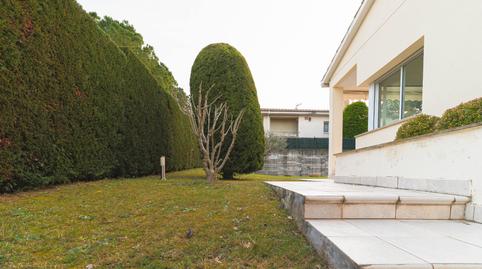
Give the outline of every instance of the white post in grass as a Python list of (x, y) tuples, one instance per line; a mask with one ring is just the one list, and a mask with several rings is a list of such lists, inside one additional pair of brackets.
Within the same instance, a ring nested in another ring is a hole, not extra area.
[(161, 180), (166, 180), (165, 167), (165, 156), (161, 156), (163, 157), (160, 157), (161, 174)]

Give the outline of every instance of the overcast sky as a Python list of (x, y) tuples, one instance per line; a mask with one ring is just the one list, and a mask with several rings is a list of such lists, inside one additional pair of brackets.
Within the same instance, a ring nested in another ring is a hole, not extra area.
[(267, 108), (294, 108), (296, 104), (302, 104), (299, 108), (312, 109), (328, 109), (328, 91), (320, 86), (321, 79), (356, 12), (362, 0), (77, 0), (87, 11), (94, 11), (102, 16), (107, 15), (119, 20), (128, 20), (144, 38), (146, 43), (153, 45), (160, 60), (167, 65), (182, 88), (189, 92), (189, 81), (191, 66), (200, 50), (211, 43), (223, 42), (231, 44), (243, 54), (249, 65), (255, 81), (261, 106)]

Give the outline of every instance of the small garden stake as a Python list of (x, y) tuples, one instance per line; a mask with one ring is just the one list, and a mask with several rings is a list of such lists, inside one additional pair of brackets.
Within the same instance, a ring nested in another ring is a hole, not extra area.
[(161, 156), (163, 157), (160, 157), (161, 174), (161, 180), (166, 180), (165, 167), (165, 156)]

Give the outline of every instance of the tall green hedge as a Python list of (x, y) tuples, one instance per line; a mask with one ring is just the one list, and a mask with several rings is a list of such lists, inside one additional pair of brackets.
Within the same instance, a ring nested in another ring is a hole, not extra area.
[(359, 101), (360, 102), (355, 102), (349, 105), (344, 109), (343, 116), (343, 138), (353, 138), (357, 135), (368, 131), (368, 109), (367, 105), (363, 102)]
[(259, 170), (263, 167), (265, 144), (261, 113), (254, 81), (247, 63), (244, 57), (233, 47), (228, 44), (218, 43), (205, 47), (198, 55), (192, 67), (190, 82), (191, 94), (196, 101), (200, 84), (206, 89), (213, 86), (211, 97), (220, 96), (219, 102), (226, 102), (232, 115), (236, 117), (241, 109), (245, 109), (245, 113), (237, 137), (236, 143), (228, 161), (223, 170), (223, 174), (224, 178), (232, 178), (233, 173), (244, 173), (253, 172)]
[(121, 22), (113, 19), (108, 16), (101, 18), (94, 12), (88, 13), (96, 21), (98, 26), (121, 48), (127, 47), (145, 65), (159, 85), (174, 97), (176, 97), (186, 101), (187, 97), (179, 86), (169, 69), (160, 61), (151, 45), (145, 43), (142, 35), (136, 31), (133, 25), (129, 24), (129, 22), (125, 20)]
[(190, 136), (186, 118), (181, 114), (174, 100), (155, 80), (140, 61), (129, 51), (119, 49), (74, 0), (24, 0), (3, 0), (0, 10), (0, 193), (29, 187), (114, 176), (139, 176), (158, 172), (159, 155), (168, 155), (168, 169), (178, 169), (191, 167), (197, 163), (197, 152), (191, 150), (196, 147), (194, 138)]

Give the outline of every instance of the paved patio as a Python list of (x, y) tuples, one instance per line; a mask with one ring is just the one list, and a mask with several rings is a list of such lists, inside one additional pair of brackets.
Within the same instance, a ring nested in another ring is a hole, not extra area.
[(302, 231), (318, 252), (324, 255), (333, 267), (353, 269), (363, 268), (378, 269), (410, 268), (453, 269), (482, 268), (482, 224), (463, 220), (465, 204), (470, 201), (469, 197), (428, 192), (334, 183), (333, 181), (284, 182), (267, 182), (281, 198), (283, 204), (295, 218)]
[(310, 240), (320, 241), (323, 236), (325, 240), (324, 248), (331, 244), (346, 255), (361, 268), (478, 268), (482, 268), (482, 224), (463, 221), (423, 220), (311, 220), (307, 222), (320, 233)]
[(466, 197), (457, 195), (411, 190), (378, 187), (374, 186), (369, 186), (345, 184), (336, 183), (332, 180), (321, 180), (317, 179), (312, 181), (306, 180), (302, 182), (296, 182), (278, 181), (280, 182), (269, 181), (266, 183), (273, 185), (298, 193), (307, 197), (312, 197), (314, 200), (316, 197), (329, 196), (343, 196), (346, 198), (357, 196), (358, 197), (384, 197), (388, 198), (403, 197), (416, 197), (419, 199), (426, 199), (449, 200), (451, 201), (455, 199), (462, 200), (468, 200)]

